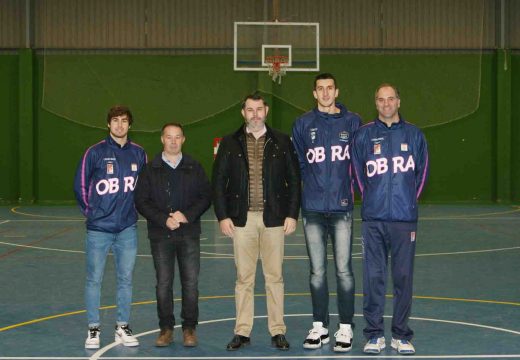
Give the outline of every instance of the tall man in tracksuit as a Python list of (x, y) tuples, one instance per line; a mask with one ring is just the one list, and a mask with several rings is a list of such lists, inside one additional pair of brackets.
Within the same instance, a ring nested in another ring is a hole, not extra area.
[(387, 258), (390, 253), (393, 284), (393, 301), (392, 336), (391, 347), (401, 354), (412, 354), (416, 352), (410, 341), (414, 333), (408, 325), (412, 302), (413, 271), (418, 215), (418, 199), (424, 187), (428, 172), (428, 159), (427, 144), (423, 133), (415, 126), (405, 121), (399, 114), (400, 98), (397, 88), (390, 84), (382, 84), (376, 89), (375, 102), (378, 113), (378, 118), (359, 129), (355, 136), (352, 156), (356, 176), (363, 199), (361, 214), (362, 218), (363, 268), (364, 301), (363, 312), (367, 323), (364, 334), (368, 341), (363, 349), (365, 353), (379, 353), (385, 346), (383, 315), (384, 311), (387, 274)]
[(339, 315), (339, 329), (335, 334), (335, 351), (344, 352), (351, 350), (353, 333), (354, 297), (355, 286), (351, 262), (352, 240), (353, 180), (351, 174), (350, 148), (354, 133), (362, 123), (360, 117), (335, 100), (339, 93), (334, 76), (325, 72), (315, 77), (313, 94), (317, 102), (317, 107), (303, 115), (294, 122), (292, 134), (299, 160), (303, 184), (302, 203), (302, 214), (307, 251), (310, 261), (310, 285), (313, 309), (313, 326), (303, 344), (305, 349), (316, 349), (329, 342), (329, 294), (327, 278), (327, 241), (331, 239), (336, 271), (337, 295), (337, 303)]
[(181, 311), (184, 346), (192, 347), (198, 344), (196, 329), (199, 314), (198, 301), (198, 282), (200, 267), (200, 242), (201, 226), (200, 217), (209, 208), (211, 200), (211, 185), (200, 163), (190, 156), (181, 151), (185, 138), (182, 125), (177, 123), (167, 123), (162, 127), (161, 138), (163, 149), (145, 168), (141, 174), (135, 192), (135, 201), (137, 209), (148, 221), (148, 232), (157, 280), (156, 288), (157, 310), (159, 319), (160, 333), (154, 345), (162, 347), (170, 345), (173, 341), (173, 330), (175, 323), (173, 300), (173, 285), (175, 264), (177, 260), (182, 290), (182, 311)]
[(114, 106), (108, 111), (107, 124), (110, 133), (105, 139), (87, 149), (80, 161), (76, 173), (74, 187), (75, 195), (81, 210), (86, 218), (86, 275), (85, 298), (89, 331), (85, 344), (86, 349), (96, 349), (100, 347), (100, 293), (107, 256), (112, 249), (117, 275), (117, 315), (115, 333), (115, 339), (126, 346), (135, 346), (139, 345), (128, 324), (129, 320), (132, 295), (132, 278), (137, 250), (137, 212), (134, 205), (134, 190), (139, 173), (146, 162), (146, 154), (142, 147), (128, 139), (128, 132), (133, 120), (130, 110), (124, 106)]

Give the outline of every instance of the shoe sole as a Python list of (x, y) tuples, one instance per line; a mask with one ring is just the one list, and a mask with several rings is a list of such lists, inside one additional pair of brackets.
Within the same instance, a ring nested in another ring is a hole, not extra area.
[(399, 353), (399, 354), (404, 355), (411, 355), (415, 354), (415, 351), (411, 351), (403, 350), (399, 351), (397, 347), (392, 346), (391, 348)]
[(332, 349), (336, 352), (347, 352), (351, 351), (352, 347), (345, 348), (340, 346), (338, 347), (336, 346)]
[(242, 343), (241, 346), (234, 348), (226, 347), (226, 350), (229, 351), (236, 351), (243, 347), (248, 346), (251, 344), (249, 343)]
[(116, 336), (115, 337), (115, 342), (119, 343), (127, 347), (134, 347), (139, 346), (139, 342), (138, 341), (132, 342), (124, 342), (120, 337)]
[(100, 347), (100, 345), (85, 345), (85, 349), (99, 349)]
[(329, 337), (325, 339), (324, 339), (318, 344), (311, 344), (305, 343), (303, 344), (303, 348), (313, 350), (318, 349), (322, 347), (322, 345), (325, 345), (329, 343), (330, 341), (330, 337)]
[(399, 354), (404, 355), (411, 355), (415, 354), (415, 350), (410, 351), (404, 350), (399, 351), (398, 347), (393, 344), (391, 344), (391, 348), (399, 353)]
[(384, 350), (386, 347), (386, 345), (383, 345), (379, 351), (374, 349), (365, 350), (365, 348), (363, 351), (364, 353), (369, 354), (380, 354), (382, 350)]
[(166, 347), (170, 345), (175, 341), (171, 340), (170, 342), (166, 343), (155, 343), (155, 346), (158, 347)]

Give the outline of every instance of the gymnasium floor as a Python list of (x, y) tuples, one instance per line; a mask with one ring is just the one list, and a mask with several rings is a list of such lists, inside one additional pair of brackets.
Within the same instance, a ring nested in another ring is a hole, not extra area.
[[(139, 222), (140, 243), (135, 271), (131, 326), (142, 344), (136, 348), (127, 348), (113, 343), (113, 327), (115, 320), (115, 284), (113, 264), (108, 261), (102, 293), (102, 347), (97, 351), (86, 351), (83, 345), (86, 334), (86, 324), (83, 300), (84, 272), (84, 221), (75, 207), (0, 207), (0, 359), (261, 359), (297, 359), (368, 358), (362, 353), (363, 337), (360, 222), (355, 220), (354, 267), (356, 282), (356, 325), (352, 352), (344, 354), (333, 353), (331, 344), (314, 351), (304, 350), (301, 345), (311, 324), (311, 303), (308, 286), (308, 261), (300, 222), (297, 232), (286, 239), (286, 258), (284, 264), (286, 300), (285, 311), (291, 350), (283, 352), (271, 348), (267, 327), (264, 289), (260, 268), (257, 274), (255, 307), (256, 317), (251, 346), (235, 352), (227, 352), (224, 347), (233, 335), (234, 317), (234, 269), (231, 240), (221, 236), (211, 209), (204, 217), (201, 253), (199, 347), (183, 348), (180, 329), (175, 332), (176, 342), (167, 348), (156, 348), (153, 344), (158, 332), (156, 315), (154, 271), (144, 221)], [(415, 331), (416, 355), (407, 358), (436, 359), (520, 359), (520, 206), (454, 206), (427, 205), (421, 207), (415, 270), (413, 314), (410, 324)], [(402, 357), (388, 347), (376, 358), (381, 359)], [(331, 291), (335, 289), (333, 264), (329, 261)], [(334, 294), (331, 298), (331, 314), (336, 314), (336, 298)], [(335, 331), (337, 315), (331, 315), (331, 332)], [(180, 324), (178, 301), (176, 293), (176, 316)], [(389, 296), (386, 314), (391, 314), (391, 300)], [(387, 343), (391, 337), (387, 320)], [(175, 289), (180, 289), (176, 278)]]

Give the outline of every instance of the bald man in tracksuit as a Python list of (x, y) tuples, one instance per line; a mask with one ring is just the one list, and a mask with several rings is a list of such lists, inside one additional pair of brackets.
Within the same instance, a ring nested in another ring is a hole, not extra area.
[(384, 311), (387, 271), (387, 258), (390, 253), (393, 284), (392, 348), (400, 354), (412, 354), (416, 352), (410, 341), (414, 333), (408, 325), (412, 302), (413, 269), (415, 252), (418, 212), (417, 200), (423, 190), (428, 171), (428, 156), (426, 139), (419, 128), (403, 120), (398, 111), (400, 104), (399, 92), (395, 86), (388, 84), (383, 84), (377, 89), (375, 99), (379, 117), (357, 130), (354, 139), (352, 157), (356, 178), (363, 198), (362, 211), (363, 277), (364, 299), (363, 312), (367, 325), (363, 332), (368, 341), (363, 349), (365, 353), (380, 353), (385, 346), (383, 315)]

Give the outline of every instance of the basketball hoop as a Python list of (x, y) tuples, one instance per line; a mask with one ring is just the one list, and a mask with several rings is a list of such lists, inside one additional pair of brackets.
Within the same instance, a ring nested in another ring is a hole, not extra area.
[(265, 61), (267, 64), (269, 71), (269, 75), (272, 79), (275, 83), (278, 78), (278, 83), (281, 84), (282, 77), (286, 74), (286, 70), (288, 65), (288, 57), (281, 55), (274, 55), (270, 56), (266, 56)]

